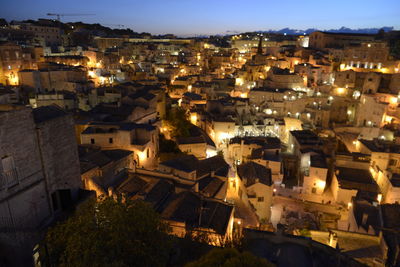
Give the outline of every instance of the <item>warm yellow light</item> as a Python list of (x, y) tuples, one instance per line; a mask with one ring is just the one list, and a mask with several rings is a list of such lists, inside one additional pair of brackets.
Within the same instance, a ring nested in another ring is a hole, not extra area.
[(348, 208), (349, 210), (352, 206), (352, 203), (350, 201), (348, 204)]
[(389, 71), (389, 69), (387, 68), (383, 68), (381, 69), (380, 69), (382, 73), (388, 73)]
[(345, 69), (345, 64), (340, 64), (340, 69), (342, 69), (340, 70)]
[(18, 76), (13, 74), (11, 74), (8, 79), (11, 86), (12, 85), (18, 85), (19, 81)]
[(96, 76), (94, 72), (95, 71), (88, 71), (88, 74), (90, 78), (94, 78)]
[(242, 86), (244, 82), (243, 79), (244, 78), (236, 78), (235, 83), (236, 81), (236, 85), (241, 86)]
[(382, 200), (382, 194), (378, 194), (377, 196), (377, 200), (380, 204)]
[(192, 85), (188, 85), (187, 90), (188, 88), (188, 90), (190, 93), (192, 89)]
[(391, 97), (390, 99), (390, 103), (393, 104), (397, 104), (398, 100), (398, 98), (396, 97)]
[(318, 181), (318, 187), (322, 189), (324, 189), (326, 184), (326, 182), (322, 180)]
[(375, 171), (373, 167), (370, 167), (369, 169), (371, 174), (374, 175), (375, 173)]
[(229, 133), (223, 132), (219, 134), (219, 140), (221, 141), (225, 139), (230, 139), (231, 137), (231, 135)]
[(142, 165), (143, 165), (143, 161), (146, 160), (147, 156), (147, 155), (146, 151), (142, 151), (144, 152), (138, 152), (140, 163)]
[(240, 96), (242, 98), (247, 98), (247, 93), (241, 93)]
[(192, 124), (196, 124), (197, 122), (197, 115), (196, 114), (192, 114), (190, 118), (190, 120)]
[(352, 113), (351, 109), (350, 111), (349, 109), (347, 112), (348, 115), (351, 115)]
[(337, 88), (337, 92), (338, 94), (342, 94), (346, 92), (346, 89), (344, 88)]
[(391, 123), (394, 118), (394, 117), (386, 115), (384, 117), (384, 122), (389, 123)]

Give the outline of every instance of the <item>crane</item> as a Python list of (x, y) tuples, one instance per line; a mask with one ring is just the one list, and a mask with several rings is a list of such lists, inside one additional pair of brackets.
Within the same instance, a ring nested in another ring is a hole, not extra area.
[(61, 18), (61, 17), (68, 16), (87, 16), (96, 15), (94, 14), (68, 14), (52, 13), (47, 13), (47, 16), (55, 16), (59, 22)]

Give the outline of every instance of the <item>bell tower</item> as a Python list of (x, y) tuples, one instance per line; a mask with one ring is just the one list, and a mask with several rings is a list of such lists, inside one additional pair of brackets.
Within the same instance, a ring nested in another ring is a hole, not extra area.
[(262, 43), (263, 35), (261, 35), (259, 39), (259, 42), (257, 51), (257, 55), (262, 55), (263, 53)]

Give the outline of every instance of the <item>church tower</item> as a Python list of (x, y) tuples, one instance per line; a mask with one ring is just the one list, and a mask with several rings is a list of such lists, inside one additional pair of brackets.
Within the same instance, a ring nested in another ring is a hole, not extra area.
[(257, 52), (257, 55), (262, 55), (263, 53), (262, 43), (263, 35), (261, 35), (259, 41)]

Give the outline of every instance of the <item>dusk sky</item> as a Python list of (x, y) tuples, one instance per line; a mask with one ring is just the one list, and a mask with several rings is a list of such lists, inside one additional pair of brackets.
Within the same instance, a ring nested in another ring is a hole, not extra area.
[(173, 33), (178, 35), (199, 34), (223, 34), (229, 31), (249, 31), (275, 29), (279, 29), (287, 27), (298, 29), (317, 28), (322, 30), (341, 27), (362, 28), (392, 26), (400, 30), (400, 0), (317, 0), (296, 1), (292, 0), (281, 1), (261, 0), (238, 1), (234, 0), (204, 0), (200, 1), (186, 0), (68, 0), (0, 0), (0, 16), (9, 20), (21, 20), (26, 19), (49, 18), (45, 13), (76, 13), (95, 14), (91, 16), (83, 16), (63, 17), (62, 22), (75, 21), (81, 21), (89, 23), (100, 23), (110, 27), (116, 24), (122, 24), (139, 32), (149, 32), (154, 34)]

